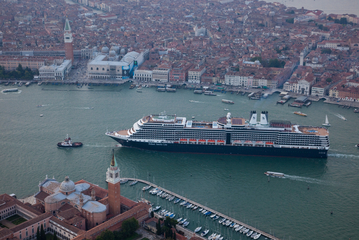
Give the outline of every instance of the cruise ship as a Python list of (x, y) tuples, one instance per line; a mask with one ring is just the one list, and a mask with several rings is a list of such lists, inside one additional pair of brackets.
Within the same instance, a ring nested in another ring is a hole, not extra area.
[(268, 121), (268, 111), (262, 111), (258, 117), (257, 111), (251, 111), (249, 121), (242, 117), (234, 117), (228, 112), (226, 116), (220, 118), (216, 121), (197, 121), (174, 115), (160, 114), (155, 114), (143, 117), (133, 124), (130, 129), (108, 132), (105, 134), (118, 142), (123, 146), (158, 151), (193, 153), (246, 155), (271, 156), (304, 157), (309, 158), (326, 158), (329, 147), (329, 132), (325, 127), (304, 126), (293, 124), (289, 121), (279, 120)]

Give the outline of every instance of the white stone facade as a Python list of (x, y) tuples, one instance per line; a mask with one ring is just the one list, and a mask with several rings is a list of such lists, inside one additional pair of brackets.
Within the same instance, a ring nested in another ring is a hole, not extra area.
[(157, 82), (168, 82), (169, 80), (169, 75), (170, 69), (168, 68), (162, 68), (158, 67), (152, 71), (152, 81)]
[[(238, 74), (226, 74), (225, 77), (225, 85), (233, 86), (250, 87), (252, 86), (253, 82), (253, 76), (245, 76)], [(263, 83), (262, 81), (261, 83)]]
[(190, 83), (199, 84), (201, 81), (201, 77), (206, 70), (206, 68), (204, 67), (200, 68), (198, 68), (192, 69), (188, 71), (188, 82)]
[(133, 78), (136, 80), (147, 82), (148, 82), (152, 81), (152, 76), (153, 72), (150, 70), (137, 70), (139, 69), (135, 70)]

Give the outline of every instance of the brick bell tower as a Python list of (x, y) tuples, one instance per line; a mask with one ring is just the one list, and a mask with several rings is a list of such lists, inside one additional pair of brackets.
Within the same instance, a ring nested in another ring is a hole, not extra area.
[(106, 180), (108, 184), (108, 197), (110, 215), (111, 214), (115, 216), (121, 213), (121, 207), (120, 200), (121, 196), (120, 191), (120, 171), (117, 164), (114, 153), (114, 151), (113, 150), (113, 155), (110, 166), (107, 171), (106, 176)]
[(66, 18), (64, 30), (64, 35), (65, 51), (65, 55), (67, 60), (71, 60), (72, 62), (72, 66), (74, 63), (73, 44), (73, 41), (71, 29), (68, 19)]

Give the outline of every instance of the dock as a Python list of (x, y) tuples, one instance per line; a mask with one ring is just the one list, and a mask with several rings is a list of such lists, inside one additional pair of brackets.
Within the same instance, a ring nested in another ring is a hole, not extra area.
[(237, 220), (219, 212), (208, 207), (193, 201), (180, 195), (170, 191), (157, 185), (145, 180), (134, 178), (125, 178), (131, 181), (137, 181), (151, 186), (167, 193), (190, 203), (196, 205), (200, 208), (206, 209), (207, 210), (223, 218), (225, 218), (231, 221), (241, 225), (255, 232), (260, 233), (265, 237), (269, 239), (275, 240), (279, 240), (280, 239), (268, 233), (258, 229), (254, 227)]

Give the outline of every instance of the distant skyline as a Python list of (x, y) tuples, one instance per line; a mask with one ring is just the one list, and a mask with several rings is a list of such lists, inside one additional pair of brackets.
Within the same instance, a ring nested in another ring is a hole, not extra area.
[(299, 8), (304, 7), (305, 9), (312, 10), (317, 10), (315, 9), (321, 10), (328, 14), (332, 13), (337, 14), (344, 14), (346, 13), (351, 14), (355, 14), (359, 17), (359, 5), (358, 1), (354, 0), (343, 0), (339, 1), (335, 0), (265, 0), (268, 2), (278, 2), (283, 4), (289, 7), (294, 7)]

